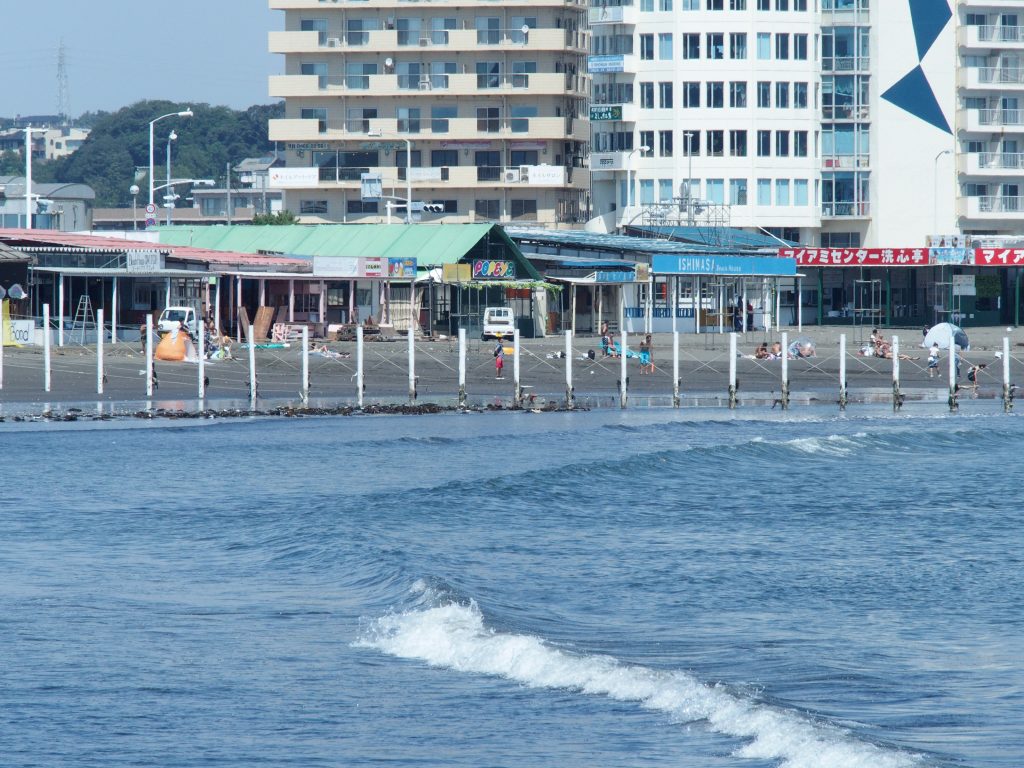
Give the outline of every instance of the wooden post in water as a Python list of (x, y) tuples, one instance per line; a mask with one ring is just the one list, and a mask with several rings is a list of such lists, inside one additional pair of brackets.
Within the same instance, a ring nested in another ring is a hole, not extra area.
[(364, 381), (364, 334), (362, 325), (357, 325), (356, 331), (357, 355), (357, 372), (356, 376), (357, 392), (357, 405), (361, 410), (364, 405), (364, 392), (365, 388)]
[(627, 406), (628, 393), (627, 344), (627, 333), (623, 325), (621, 332), (620, 355), (620, 380), (619, 384), (620, 394), (620, 407), (624, 410)]
[(416, 403), (417, 393), (415, 367), (415, 356), (414, 333), (411, 317), (408, 332), (408, 392), (410, 406)]
[(51, 360), (50, 319), (50, 308), (49, 304), (43, 304), (43, 335), (44, 357), (44, 392), (51, 392)]
[(568, 329), (565, 333), (565, 352), (566, 398), (566, 406), (568, 410), (573, 410), (575, 406), (575, 399), (573, 382), (572, 339), (572, 331)]
[(520, 375), (520, 332), (518, 328), (513, 329), (513, 382), (514, 386), (513, 395), (513, 408), (519, 408), (522, 406), (522, 393)]
[[(309, 395), (309, 330), (308, 326), (303, 325), (301, 332), (301, 342), (302, 346), (301, 357), (301, 370), (300, 397), (301, 401), (304, 405), (308, 405)], [(357, 326), (357, 336), (361, 334), (361, 326)]]
[(1012, 411), (1013, 407), (1013, 394), (1010, 382), (1010, 353), (1009, 338), (1004, 336), (1002, 348), (1003, 376), (1003, 398), (1004, 412), (1008, 413)]
[[(97, 390), (97, 394), (103, 394), (104, 386), (104, 309), (98, 308), (96, 315), (97, 343), (97, 377), (96, 382)], [(0, 342), (1, 347), (3, 342)]]
[(903, 401), (903, 396), (900, 389), (900, 378), (899, 337), (894, 335), (892, 342), (892, 364), (893, 386), (893, 409), (895, 413), (901, 409)]
[(948, 364), (948, 387), (949, 391), (948, 400), (948, 404), (950, 413), (958, 412), (958, 392), (956, 364), (957, 356), (955, 339), (951, 334)]
[(248, 327), (248, 349), (249, 371), (249, 383), (250, 405), (251, 410), (255, 410), (258, 396), (256, 375), (255, 352), (255, 338), (254, 327), (251, 322)]
[(460, 408), (465, 407), (467, 399), (466, 380), (466, 329), (461, 327), (458, 330), (458, 355), (459, 359), (458, 378), (458, 404)]
[(153, 346), (152, 342), (153, 332), (152, 315), (147, 312), (144, 333), (145, 331), (146, 369), (145, 367), (146, 387), (146, 394), (149, 399), (153, 396), (154, 386), (154, 377)]
[(841, 413), (845, 411), (848, 403), (848, 393), (846, 369), (847, 361), (846, 357), (847, 343), (846, 334), (840, 334), (839, 387), (839, 405)]
[(678, 331), (673, 331), (673, 408), (679, 408), (681, 404), (680, 389), (680, 364), (679, 353), (680, 335)]
[(781, 406), (782, 410), (788, 410), (789, 406), (789, 387), (788, 364), (788, 332), (781, 332), (781, 339), (782, 355), (781, 362)]
[(206, 327), (205, 321), (199, 329), (197, 334), (198, 354), (197, 390), (200, 403), (201, 408), (205, 397), (205, 354), (206, 356), (205, 343)]
[(729, 403), (730, 410), (737, 408), (737, 334), (731, 331), (729, 342), (729, 383), (728, 387)]

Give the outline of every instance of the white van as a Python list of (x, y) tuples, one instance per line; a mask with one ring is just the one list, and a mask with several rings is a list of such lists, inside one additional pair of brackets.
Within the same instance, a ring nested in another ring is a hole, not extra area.
[(500, 334), (502, 338), (512, 338), (515, 327), (515, 318), (511, 308), (503, 307), (486, 307), (483, 313), (482, 333), (481, 338), (485, 340), (489, 338), (496, 338)]
[(198, 331), (198, 321), (196, 313), (192, 307), (182, 306), (173, 306), (165, 308), (158, 319), (157, 328), (160, 333), (166, 333), (178, 328), (182, 323), (194, 339)]

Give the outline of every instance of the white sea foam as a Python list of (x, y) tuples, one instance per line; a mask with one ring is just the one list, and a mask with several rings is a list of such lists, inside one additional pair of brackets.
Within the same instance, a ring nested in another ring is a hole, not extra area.
[(636, 703), (645, 708), (662, 712), (675, 722), (704, 722), (713, 731), (746, 741), (736, 754), (741, 757), (778, 760), (780, 768), (898, 768), (923, 765), (921, 758), (860, 740), (845, 729), (813, 721), (797, 713), (742, 697), (722, 687), (703, 683), (691, 674), (627, 665), (607, 656), (573, 654), (551, 647), (535, 636), (501, 633), (488, 629), (476, 604), (448, 604), (384, 616), (374, 621), (356, 644), (401, 658), (422, 660), (430, 665), (470, 673), (499, 676), (534, 688), (567, 689)]

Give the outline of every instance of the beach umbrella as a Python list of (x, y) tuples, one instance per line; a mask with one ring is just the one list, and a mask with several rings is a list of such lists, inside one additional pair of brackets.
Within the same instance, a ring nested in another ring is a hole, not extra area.
[(21, 300), (27, 297), (27, 294), (19, 284), (15, 283), (7, 291), (8, 297), (13, 300)]
[(816, 357), (816, 345), (808, 336), (800, 336), (790, 342), (788, 349), (789, 357)]
[(949, 349), (952, 343), (966, 351), (970, 348), (968, 336), (961, 327), (951, 323), (945, 322), (933, 326), (926, 334), (921, 346), (927, 348), (936, 343), (940, 349)]

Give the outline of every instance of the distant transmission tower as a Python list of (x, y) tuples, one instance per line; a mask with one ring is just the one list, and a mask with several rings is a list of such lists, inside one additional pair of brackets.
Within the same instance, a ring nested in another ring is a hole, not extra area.
[(63, 38), (61, 38), (58, 51), (57, 66), (57, 111), (62, 125), (67, 125), (69, 121), (69, 111), (70, 113), (66, 52)]

